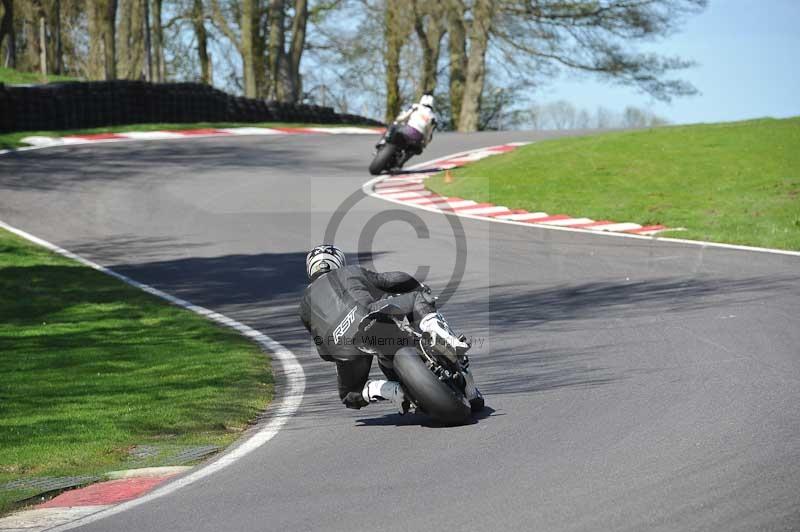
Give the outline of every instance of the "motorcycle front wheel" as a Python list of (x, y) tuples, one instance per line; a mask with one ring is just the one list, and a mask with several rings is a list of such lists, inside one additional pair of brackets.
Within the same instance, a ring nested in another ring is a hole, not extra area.
[(427, 367), (415, 348), (406, 347), (397, 351), (393, 359), (394, 370), (399, 376), (403, 385), (419, 408), (430, 416), (447, 425), (462, 425), (469, 421), (471, 414), (471, 407), (465, 396), (452, 388), (446, 383), (439, 380), (435, 374)]
[(383, 170), (388, 170), (394, 158), (397, 148), (395, 145), (387, 142), (378, 151), (369, 167), (369, 171), (371, 175), (379, 175)]

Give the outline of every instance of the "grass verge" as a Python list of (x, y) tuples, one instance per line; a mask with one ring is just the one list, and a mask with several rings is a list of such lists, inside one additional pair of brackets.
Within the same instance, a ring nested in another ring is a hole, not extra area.
[(661, 233), (666, 236), (793, 250), (800, 250), (800, 117), (785, 119), (763, 119), (740, 122), (683, 126), (547, 141), (520, 148), (510, 153), (485, 159), (453, 171), (454, 182), (445, 184), (441, 175), (431, 177), (427, 186), (438, 193), (530, 210), (644, 224), (661, 224), (686, 231)]
[(0, 83), (9, 84), (36, 84), (44, 82), (70, 81), (74, 81), (77, 79), (68, 76), (54, 75), (49, 75), (43, 79), (41, 73), (22, 72), (11, 68), (0, 67)]
[[(273, 378), (264, 354), (255, 344), (186, 310), (168, 304), (112, 278), (43, 249), (0, 229), (0, 434), (0, 484), (21, 478), (96, 475), (131, 466), (130, 450), (135, 446), (176, 449), (202, 445), (228, 445), (239, 435), (272, 397)], [(32, 490), (0, 491), (0, 515), (10, 510), (13, 502), (36, 494)]]
[(279, 127), (372, 127), (370, 126), (354, 126), (350, 124), (321, 124), (278, 122), (246, 123), (231, 122), (199, 122), (195, 123), (161, 123), (120, 125), (85, 129), (56, 131), (32, 131), (5, 133), (0, 133), (0, 149), (12, 149), (27, 146), (21, 139), (32, 136), (62, 137), (68, 135), (102, 133), (113, 133), (143, 131), (154, 131), (187, 130), (213, 128), (256, 127), (272, 128)]

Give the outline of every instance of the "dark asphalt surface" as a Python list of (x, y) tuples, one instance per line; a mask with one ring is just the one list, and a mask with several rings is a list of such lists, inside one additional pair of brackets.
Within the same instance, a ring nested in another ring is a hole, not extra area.
[[(453, 232), (449, 218), (365, 197), (344, 215), (336, 239), (354, 257), (366, 222), (381, 212), (373, 246), (362, 247), (361, 259), (380, 270), (430, 268), (427, 283), (443, 290), (454, 268), (458, 240), (468, 248), (463, 280), (443, 310), (453, 325), (477, 339), (471, 360), (491, 410), (471, 426), (438, 428), (421, 415), (400, 417), (383, 404), (352, 412), (338, 404), (333, 366), (319, 360), (296, 315), (307, 248), (321, 241), (335, 209), (366, 180), (372, 137), (355, 136), (219, 138), (98, 145), (0, 156), (0, 219), (170, 293), (221, 312), (267, 333), (295, 352), (306, 370), (307, 392), (299, 412), (272, 441), (234, 465), (170, 495), (81, 528), (86, 531), (429, 530), (444, 528), (462, 530), (628, 531), (653, 530), (799, 530), (800, 521), (800, 258), (796, 257), (574, 233), (462, 220)], [(425, 158), (508, 141), (535, 138), (532, 134), (439, 135)], [(402, 213), (414, 212), (429, 234), (420, 239)]]

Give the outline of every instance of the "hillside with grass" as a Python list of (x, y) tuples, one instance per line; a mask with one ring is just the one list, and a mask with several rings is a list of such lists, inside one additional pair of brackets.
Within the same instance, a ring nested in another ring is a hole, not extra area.
[(739, 122), (668, 127), (539, 142), (500, 156), (491, 157), (453, 171), (453, 183), (445, 183), (442, 175), (431, 177), (427, 186), (438, 193), (517, 208), (593, 218), (636, 222), (644, 225), (659, 224), (684, 230), (661, 233), (666, 236), (794, 250), (800, 250), (800, 116), (786, 119), (762, 119)]

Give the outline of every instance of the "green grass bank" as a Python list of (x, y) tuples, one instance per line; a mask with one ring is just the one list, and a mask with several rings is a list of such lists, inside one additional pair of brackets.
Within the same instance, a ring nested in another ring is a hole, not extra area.
[[(0, 229), (0, 437), (0, 485), (16, 479), (86, 475), (100, 475), (111, 470), (162, 464), (156, 458), (143, 460), (130, 455), (135, 446), (147, 448), (154, 455), (204, 445), (224, 446), (235, 440), (272, 397), (273, 381), (267, 357), (258, 347), (235, 332), (144, 293), (117, 280), (34, 245)], [(37, 490), (0, 490), (0, 514), (5, 513), (19, 500), (34, 495)]]
[(76, 78), (52, 74), (43, 79), (41, 73), (22, 72), (14, 69), (4, 67), (0, 67), (0, 83), (9, 84), (39, 84), (45, 82), (72, 81), (76, 81)]
[(661, 233), (666, 236), (800, 251), (800, 117), (785, 119), (763, 119), (739, 122), (669, 127), (539, 142), (500, 156), (494, 156), (453, 171), (454, 181), (447, 185), (440, 174), (431, 178), (427, 186), (438, 193), (535, 211), (620, 221), (664, 225), (687, 230)]

